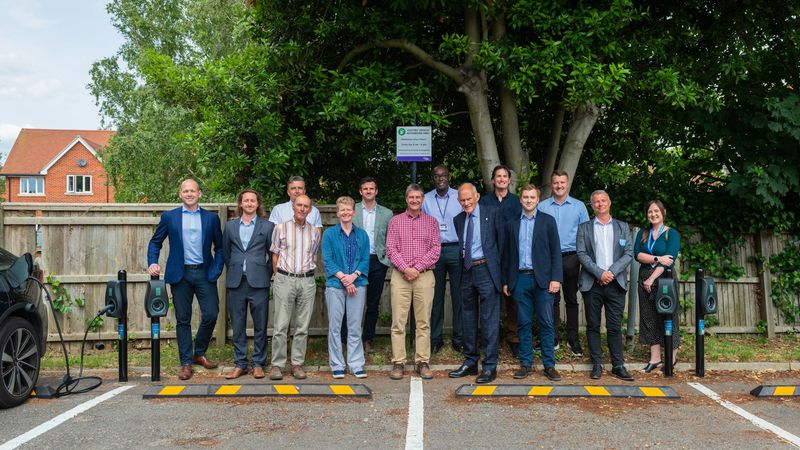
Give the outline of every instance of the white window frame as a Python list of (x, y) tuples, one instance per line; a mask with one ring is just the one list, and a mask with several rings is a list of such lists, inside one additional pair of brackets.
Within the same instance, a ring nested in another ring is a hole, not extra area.
[[(92, 195), (93, 193), (92, 189), (94, 185), (93, 181), (93, 177), (90, 175), (79, 175), (66, 175), (66, 194), (71, 195)], [(85, 190), (78, 191), (76, 188), (77, 184), (77, 178), (82, 178), (82, 186), (86, 186), (86, 180), (88, 179), (90, 187), (89, 191)], [(72, 189), (70, 189), (70, 182), (72, 179)]]
[[(19, 178), (19, 196), (45, 196), (45, 178), (40, 176), (27, 176)], [(28, 192), (27, 189), (23, 189), (23, 186), (29, 187), (31, 180), (35, 180), (37, 189), (40, 180), (42, 189), (41, 192)]]

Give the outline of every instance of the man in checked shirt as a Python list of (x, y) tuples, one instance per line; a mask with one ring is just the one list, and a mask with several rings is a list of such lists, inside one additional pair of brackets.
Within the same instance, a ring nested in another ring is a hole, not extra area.
[(413, 306), (415, 319), (415, 371), (422, 379), (432, 379), (432, 373), (428, 365), (431, 353), (430, 336), (430, 319), (433, 301), (435, 281), (432, 270), (436, 265), (440, 255), (439, 225), (435, 218), (422, 213), (424, 191), (418, 184), (410, 184), (406, 190), (407, 210), (391, 218), (387, 232), (386, 253), (393, 267), (391, 278), (391, 298), (392, 318), (391, 335), (393, 368), (389, 377), (396, 380), (403, 378), (406, 359), (405, 329), (411, 307)]

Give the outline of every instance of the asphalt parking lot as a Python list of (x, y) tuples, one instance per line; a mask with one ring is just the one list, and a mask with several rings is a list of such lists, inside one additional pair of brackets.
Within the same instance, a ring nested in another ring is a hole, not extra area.
[[(626, 383), (606, 375), (600, 380), (590, 380), (585, 372), (564, 373), (560, 385), (606, 385), (667, 386), (675, 389), (681, 399), (637, 398), (457, 397), (456, 388), (473, 380), (451, 380), (445, 371), (436, 371), (434, 380), (424, 381), (407, 377), (401, 381), (389, 380), (386, 373), (375, 371), (365, 381), (351, 377), (333, 381), (327, 372), (312, 373), (303, 383), (287, 378), (281, 384), (321, 383), (326, 384), (362, 383), (372, 389), (372, 398), (336, 397), (289, 397), (176, 398), (142, 399), (143, 394), (154, 384), (185, 384), (174, 378), (165, 378), (159, 383), (151, 383), (146, 376), (132, 376), (128, 384), (109, 379), (94, 392), (51, 400), (32, 399), (18, 408), (0, 411), (0, 448), (137, 448), (148, 447), (191, 448), (364, 448), (598, 448), (789, 448), (800, 447), (800, 397), (756, 398), (748, 392), (759, 384), (800, 384), (800, 372), (713, 372), (701, 379), (682, 371), (672, 378), (638, 374), (635, 383)], [(695, 382), (760, 420), (784, 432), (772, 431), (727, 408), (690, 385)], [(232, 383), (215, 374), (200, 374), (189, 381), (193, 384), (267, 384), (271, 382), (245, 377)], [(508, 370), (501, 372), (496, 384), (520, 384)], [(538, 371), (523, 384), (553, 385)], [(75, 408), (86, 409), (76, 415)]]

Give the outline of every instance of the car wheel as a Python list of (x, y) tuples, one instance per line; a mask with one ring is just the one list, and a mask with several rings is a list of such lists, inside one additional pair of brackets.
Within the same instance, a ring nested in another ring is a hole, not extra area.
[(11, 317), (0, 329), (0, 408), (7, 408), (19, 405), (28, 398), (37, 381), (40, 368), (40, 354), (35, 329), (28, 321), (19, 317)]

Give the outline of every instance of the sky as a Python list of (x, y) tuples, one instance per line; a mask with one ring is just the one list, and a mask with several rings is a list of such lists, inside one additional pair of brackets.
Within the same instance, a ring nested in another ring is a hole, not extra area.
[(122, 43), (122, 37), (113, 27), (105, 7), (107, 0), (0, 0), (0, 154), (0, 160), (4, 160), (22, 127), (61, 129), (99, 129), (102, 122), (93, 98), (86, 86), (90, 81), (89, 71), (93, 62), (114, 55)]

